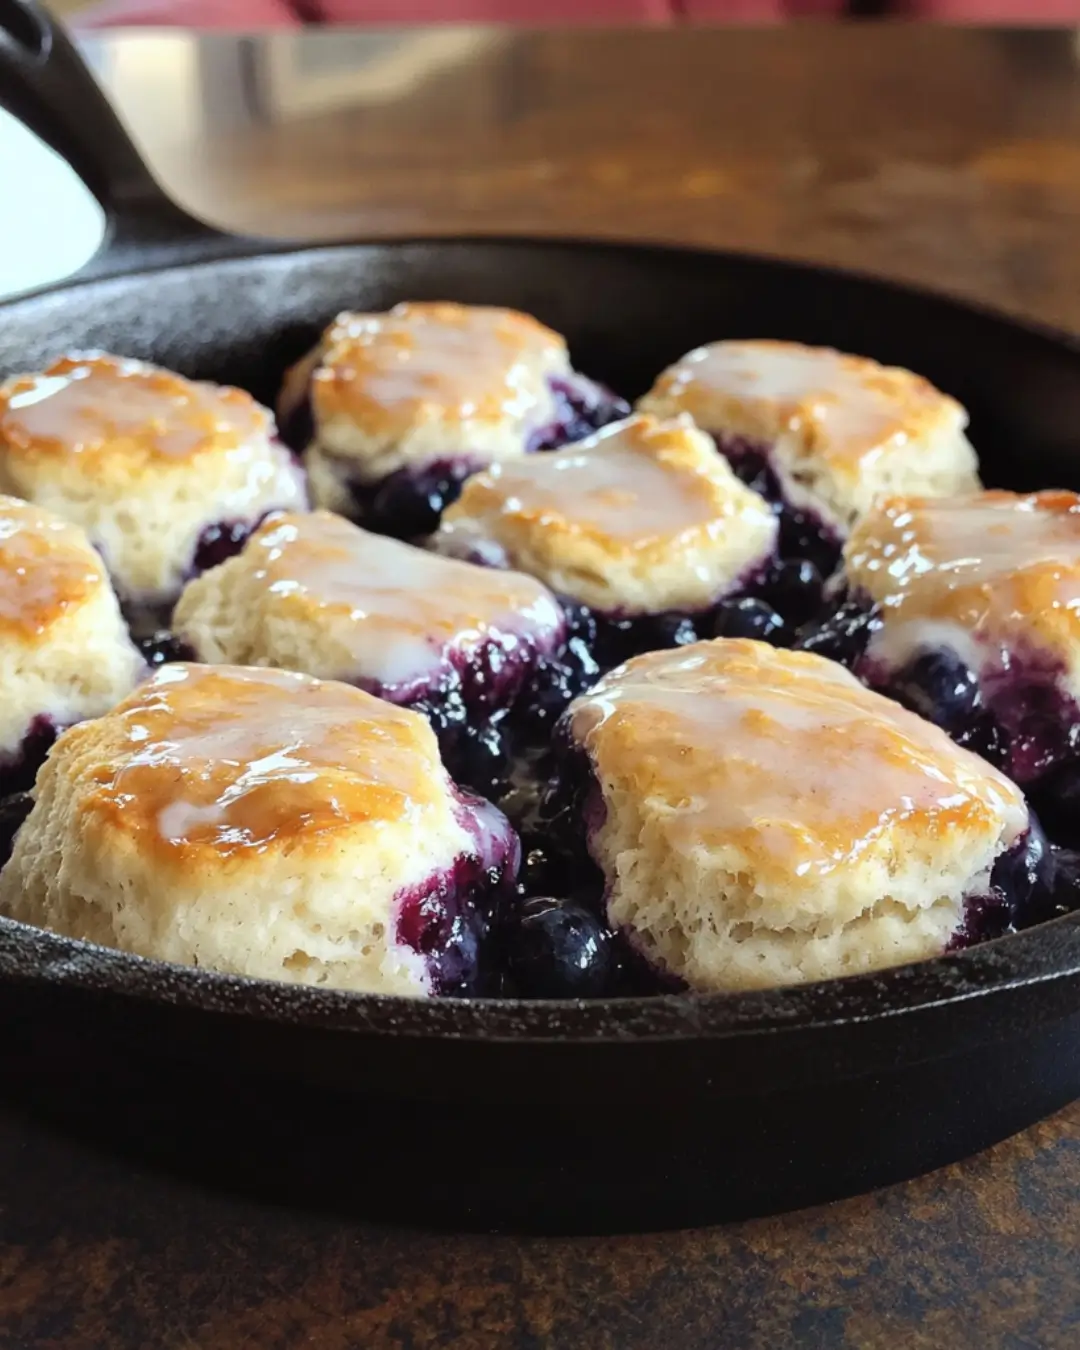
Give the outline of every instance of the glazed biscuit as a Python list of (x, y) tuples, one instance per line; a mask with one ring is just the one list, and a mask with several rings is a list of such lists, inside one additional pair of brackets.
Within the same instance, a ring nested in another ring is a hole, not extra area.
[(687, 412), (748, 477), (762, 461), (779, 499), (793, 509), (812, 512), (823, 528), (842, 539), (856, 519), (881, 494), (903, 492), (940, 497), (979, 489), (976, 456), (964, 432), (968, 418), (962, 406), (919, 375), (865, 358), (791, 342), (730, 340), (709, 344), (688, 353), (659, 376), (651, 391), (639, 401), (638, 408), (664, 417)]
[(563, 616), (553, 597), (540, 582), (514, 572), (499, 572), (443, 557), (367, 531), (330, 512), (318, 511), (306, 515), (276, 514), (255, 531), (240, 554), (188, 583), (174, 614), (173, 629), (201, 661), (296, 669), (321, 678), (346, 680), (399, 704), (460, 688), (463, 677), (479, 661), (493, 667), (484, 692), (510, 698), (532, 661), (555, 650), (562, 636)]
[(968, 907), (990, 895), (993, 864), (1025, 834), (1029, 821), (1021, 793), (1008, 779), (911, 712), (868, 690), (839, 665), (808, 654), (780, 651), (752, 641), (719, 640), (637, 658), (613, 672), (567, 710), (564, 723), (572, 743), (584, 751), (596, 783), (588, 846), (605, 879), (608, 916), (656, 966), (698, 990), (740, 990), (824, 979), (931, 957), (944, 951), (964, 928)]
[(458, 794), (442, 766), (433, 733), (423, 718), (349, 686), (279, 671), (177, 664), (165, 666), (108, 714), (63, 733), (38, 778), (33, 809), (16, 837), (13, 856), (0, 874), (0, 910), (12, 917), (76, 938), (167, 961), (287, 982), (414, 996), (472, 990), (482, 936), (504, 876), (517, 866), (516, 839), (495, 808)]
[(130, 606), (161, 607), (173, 603), (185, 579), (200, 566), (200, 544), (210, 531), (249, 529), (271, 509), (305, 509), (307, 498), (303, 475), (286, 448), (276, 440), (272, 416), (244, 391), (188, 379), (142, 362), (98, 353), (63, 357), (41, 373), (17, 376), (0, 387), (0, 489), (54, 511), (82, 527), (103, 556), (121, 601)]
[(129, 637), (102, 561), (80, 529), (40, 507), (8, 497), (0, 497), (0, 667), (4, 696), (0, 709), (0, 761), (9, 766), (20, 758), (24, 741), (33, 726), (54, 730), (100, 714), (124, 697), (145, 672), (145, 664)]
[(741, 484), (707, 438), (686, 419), (664, 420), (638, 415), (608, 427), (574, 446), (528, 459), (496, 465), (468, 480), (458, 501), (447, 510), (433, 546), (445, 552), (511, 567), (535, 576), (552, 589), (607, 615), (632, 616), (671, 610), (692, 612), (708, 609), (764, 567), (776, 551), (777, 521), (767, 502)]

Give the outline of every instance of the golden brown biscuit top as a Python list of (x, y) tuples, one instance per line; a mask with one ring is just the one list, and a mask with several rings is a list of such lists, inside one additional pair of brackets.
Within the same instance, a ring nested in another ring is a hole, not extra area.
[(320, 611), (341, 639), (354, 648), (366, 674), (389, 686), (423, 673), (449, 646), (474, 644), (489, 632), (554, 636), (562, 626), (562, 615), (553, 597), (540, 582), (519, 573), (497, 570), (449, 559), (383, 536), (372, 534), (329, 512), (273, 515), (251, 538), (243, 559), (255, 566), (277, 613)]
[(866, 461), (888, 448), (919, 439), (949, 417), (960, 427), (967, 421), (962, 407), (922, 377), (905, 369), (882, 366), (873, 360), (791, 342), (768, 340), (731, 341), (709, 344), (688, 353), (660, 376), (650, 396), (667, 399), (708, 430), (723, 431), (733, 421), (743, 432), (773, 439), (786, 432), (796, 434), (803, 454), (824, 460), (840, 473), (852, 477)]
[(739, 516), (770, 517), (770, 507), (735, 478), (724, 460), (689, 422), (636, 415), (570, 447), (496, 465), (466, 480), (460, 499), (443, 515), (450, 534), (459, 520), (477, 519), (490, 523), (497, 538), (543, 534), (562, 537), (568, 545), (586, 540), (613, 556), (646, 551), (661, 543), (689, 536), (716, 538)]
[(529, 316), (509, 309), (442, 303), (405, 302), (386, 313), (340, 315), (324, 336), (321, 360), (313, 372), (311, 395), (316, 422), (344, 416), (372, 435), (400, 434), (429, 422), (497, 422), (505, 419), (522, 420), (548, 397), (544, 378), (549, 371), (567, 365), (564, 339)]
[(754, 641), (721, 639), (641, 656), (612, 672), (570, 708), (572, 734), (588, 750), (602, 784), (613, 783), (652, 805), (675, 847), (734, 848), (758, 876), (799, 885), (858, 859), (861, 849), (883, 830), (898, 823), (925, 837), (943, 837), (952, 829), (1020, 832), (1027, 820), (1021, 792), (988, 764), (952, 744), (944, 732), (863, 686), (839, 665), (809, 654), (777, 650)]
[(231, 450), (270, 429), (270, 416), (246, 391), (192, 380), (146, 363), (99, 353), (61, 357), (44, 372), (13, 377), (0, 388), (0, 453), (25, 457), (79, 455), (84, 461), (117, 457), (137, 463), (184, 460), (207, 452)]
[(855, 526), (845, 550), (845, 572), (850, 582), (883, 605), (886, 625), (916, 620), (949, 622), (988, 639), (1020, 632), (1042, 635), (1046, 641), (1080, 643), (1080, 495), (1058, 490), (1023, 495), (997, 490), (960, 498), (890, 498), (882, 501)]
[(68, 610), (77, 607), (107, 584), (101, 561), (81, 530), (49, 512), (11, 497), (0, 496), (0, 633), (25, 639), (41, 634)]
[(65, 734), (84, 743), (75, 748), (80, 771), (95, 784), (86, 797), (87, 809), (111, 830), (172, 857), (209, 853), (226, 858), (268, 850), (288, 851), (322, 847), (326, 835), (364, 825), (373, 829), (396, 824), (423, 829), (426, 816), (444, 803), (448, 787), (433, 733), (424, 718), (345, 685), (281, 671), (243, 667), (176, 664), (163, 667), (104, 718), (77, 726)]

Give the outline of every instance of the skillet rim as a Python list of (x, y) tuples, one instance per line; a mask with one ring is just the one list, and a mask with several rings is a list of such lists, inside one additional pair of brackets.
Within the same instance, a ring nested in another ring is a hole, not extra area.
[[(0, 978), (18, 983), (76, 988), (210, 1012), (241, 1012), (265, 1020), (347, 1032), (470, 1041), (547, 1043), (648, 1042), (695, 1039), (729, 1040), (898, 1019), (980, 999), (999, 998), (1019, 989), (1080, 983), (1080, 910), (1032, 928), (926, 961), (801, 985), (737, 993), (694, 993), (594, 1000), (410, 998), (264, 980), (174, 964), (67, 938), (0, 915)], [(815, 276), (946, 309), (1053, 347), (1080, 366), (1080, 335), (955, 293), (839, 265), (763, 253), (665, 241), (499, 233), (305, 241), (264, 239), (210, 231), (152, 248), (110, 248), (112, 232), (107, 231), (97, 255), (80, 272), (0, 299), (0, 316), (18, 320), (18, 309), (109, 285), (212, 266), (246, 265), (278, 259), (371, 250), (488, 248), (630, 255), (643, 264), (660, 257)]]

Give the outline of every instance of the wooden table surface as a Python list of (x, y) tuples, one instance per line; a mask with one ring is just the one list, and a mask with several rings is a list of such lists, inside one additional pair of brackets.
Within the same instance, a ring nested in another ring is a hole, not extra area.
[[(841, 262), (949, 289), (1080, 330), (1080, 66), (1072, 36), (868, 27), (766, 31), (498, 36), (485, 32), (196, 41), (178, 35), (108, 39), (91, 53), (159, 174), (183, 202), (216, 222), (269, 234), (326, 236), (518, 231), (691, 241)], [(569, 1240), (424, 1235), (265, 1206), (182, 1184), (38, 1128), (11, 1107), (0, 1110), (0, 1345), (15, 1347), (205, 1350), (462, 1346), (469, 1350), (783, 1350), (784, 1346), (898, 1350), (1074, 1350), (1080, 1343), (1080, 1106), (968, 1162), (910, 1184), (817, 1211), (680, 1234)]]

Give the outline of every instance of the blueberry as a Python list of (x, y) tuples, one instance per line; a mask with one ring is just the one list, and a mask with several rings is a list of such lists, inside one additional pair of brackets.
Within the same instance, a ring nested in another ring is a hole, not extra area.
[(1053, 892), (1050, 902), (1034, 922), (1044, 921), (1080, 909), (1080, 854), (1072, 850), (1054, 848), (1054, 877)]
[(1070, 848), (1080, 847), (1080, 763), (1072, 762), (1061, 767), (1039, 780), (1036, 786), (1029, 790), (1029, 795), (1051, 839)]
[(559, 602), (565, 618), (567, 639), (577, 639), (589, 647), (596, 643), (598, 628), (596, 616), (588, 606), (568, 597), (559, 597)]
[(306, 393), (295, 407), (286, 412), (279, 425), (279, 434), (286, 445), (295, 452), (301, 453), (306, 450), (314, 435), (314, 426), (310, 396)]
[(519, 893), (526, 897), (546, 894), (554, 887), (562, 890), (567, 882), (565, 858), (542, 844), (536, 842), (534, 847), (529, 848), (524, 852), (519, 876)]
[(198, 573), (219, 565), (242, 549), (254, 527), (251, 521), (222, 521), (207, 527), (200, 535), (193, 558), (193, 567)]
[(854, 667), (865, 653), (872, 635), (881, 626), (877, 607), (870, 607), (857, 600), (847, 600), (829, 617), (819, 622), (804, 627), (799, 633), (794, 643), (796, 649), (814, 653), (826, 657), (850, 668)]
[(1018, 927), (1041, 921), (1052, 907), (1056, 868), (1056, 856), (1035, 816), (1031, 814), (1028, 829), (1019, 841), (996, 861), (991, 876), (991, 891), (1002, 897), (1008, 909), (1011, 922)]
[(758, 587), (762, 597), (782, 615), (786, 621), (796, 627), (808, 621), (821, 607), (823, 581), (820, 571), (808, 558), (779, 560), (771, 566)]
[(927, 719), (948, 730), (959, 730), (971, 721), (981, 704), (978, 678), (955, 653), (947, 649), (922, 652), (910, 662), (891, 680), (891, 691), (897, 699)]
[(8, 860), (11, 854), (16, 833), (28, 815), (33, 805), (33, 800), (29, 792), (18, 792), (0, 800), (0, 865)]
[(478, 724), (464, 722), (452, 728), (443, 738), (444, 757), (451, 774), (459, 783), (486, 798), (494, 800), (503, 794), (509, 785), (510, 769), (510, 757), (506, 737), (501, 726), (497, 723), (485, 722)]
[(660, 649), (676, 647), (692, 644), (698, 640), (698, 634), (694, 622), (689, 616), (671, 613), (657, 616), (648, 621), (648, 641), (651, 649)]
[(471, 465), (463, 462), (441, 461), (419, 470), (403, 469), (389, 475), (372, 498), (366, 510), (361, 513), (366, 524), (397, 537), (408, 538), (429, 534), (437, 528), (442, 513), (460, 494), (463, 481), (473, 470)]
[(713, 625), (713, 635), (717, 637), (758, 639), (779, 646), (786, 645), (790, 639), (790, 632), (783, 618), (770, 606), (757, 598), (744, 597), (738, 600), (722, 602), (716, 609)]
[(571, 638), (567, 643), (560, 661), (568, 672), (569, 681), (575, 695), (592, 685), (599, 676), (600, 672), (599, 667), (588, 645), (581, 638)]
[[(535, 663), (532, 673), (517, 703), (522, 723), (534, 735), (550, 730), (578, 690), (575, 673), (567, 663), (551, 658), (542, 658)], [(589, 663), (595, 670), (595, 664), (589, 656)]]
[(727, 457), (735, 475), (749, 488), (770, 502), (775, 502), (779, 496), (779, 486), (775, 476), (763, 454), (749, 450), (739, 451), (733, 447)]
[(538, 433), (529, 449), (546, 449), (582, 439), (609, 424), (627, 417), (631, 410), (628, 403), (605, 386), (576, 374), (572, 379), (553, 379), (548, 382), (559, 411), (558, 422)]
[(1009, 743), (1000, 725), (992, 715), (987, 712), (982, 712), (966, 725), (952, 733), (956, 743), (978, 755), (999, 769), (1007, 770), (1010, 758), (1010, 748)]
[(607, 989), (612, 972), (611, 935), (594, 914), (578, 904), (549, 897), (539, 897), (524, 901), (508, 927), (506, 957), (510, 977), (518, 996), (536, 998), (584, 998), (602, 996)]
[(137, 644), (148, 665), (155, 668), (166, 663), (193, 660), (195, 655), (193, 649), (174, 635), (170, 630), (162, 629), (145, 638), (139, 639)]
[(812, 513), (785, 506), (780, 513), (779, 550), (782, 556), (789, 558), (804, 558), (813, 562), (824, 577), (835, 571), (840, 557), (840, 544)]

